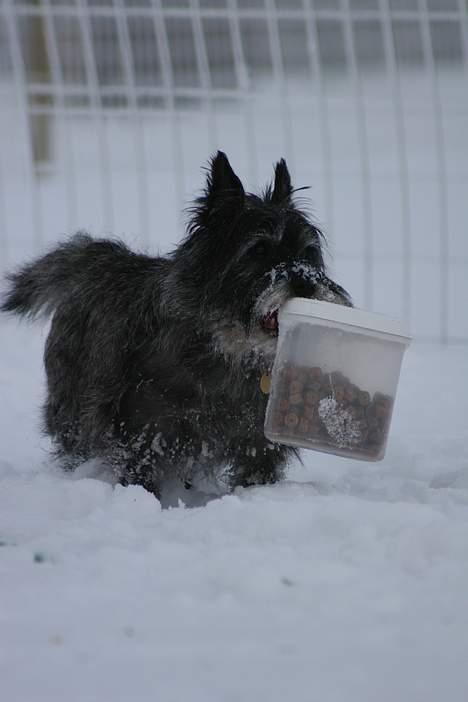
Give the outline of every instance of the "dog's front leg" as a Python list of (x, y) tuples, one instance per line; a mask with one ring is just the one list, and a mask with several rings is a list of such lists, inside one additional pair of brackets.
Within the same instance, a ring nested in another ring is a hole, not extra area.
[(230, 485), (232, 490), (239, 486), (245, 487), (256, 485), (272, 484), (283, 478), (286, 466), (287, 450), (282, 446), (265, 441), (246, 441), (242, 442), (235, 452), (232, 464)]

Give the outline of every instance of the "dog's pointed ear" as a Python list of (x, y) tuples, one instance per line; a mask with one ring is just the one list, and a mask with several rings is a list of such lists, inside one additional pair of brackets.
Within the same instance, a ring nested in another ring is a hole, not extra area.
[(241, 204), (243, 203), (245, 194), (243, 186), (240, 180), (233, 170), (225, 153), (219, 150), (211, 161), (210, 168), (207, 180), (206, 195), (208, 199), (212, 202), (221, 196), (237, 201)]
[(290, 174), (286, 163), (284, 159), (282, 159), (275, 165), (275, 174), (274, 185), (271, 197), (271, 201), (276, 204), (280, 204), (289, 201), (293, 191)]

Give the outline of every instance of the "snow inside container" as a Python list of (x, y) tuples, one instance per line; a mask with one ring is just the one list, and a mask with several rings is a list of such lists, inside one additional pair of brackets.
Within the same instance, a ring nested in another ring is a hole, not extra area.
[(280, 309), (278, 347), (272, 374), (270, 395), (266, 413), (265, 435), (273, 441), (362, 460), (374, 461), (381, 460), (384, 456), (403, 355), (411, 340), (404, 334), (399, 322), (366, 311), (325, 302), (295, 297)]

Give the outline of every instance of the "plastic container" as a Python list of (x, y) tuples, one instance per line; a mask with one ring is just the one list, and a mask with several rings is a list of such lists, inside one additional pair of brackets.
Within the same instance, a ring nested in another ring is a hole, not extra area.
[(265, 435), (272, 441), (367, 461), (378, 461), (384, 457), (403, 355), (411, 340), (405, 335), (399, 322), (358, 309), (302, 298), (293, 298), (280, 309), (278, 346), (272, 374), (270, 395), (265, 418)]

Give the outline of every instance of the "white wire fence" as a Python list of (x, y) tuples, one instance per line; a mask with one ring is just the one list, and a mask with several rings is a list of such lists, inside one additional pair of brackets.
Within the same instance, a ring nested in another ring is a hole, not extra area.
[(403, 318), (418, 339), (468, 344), (468, 16), (467, 0), (0, 0), (0, 271), (78, 229), (123, 237), (132, 244), (153, 251), (171, 248), (183, 233), (182, 209), (200, 189), (204, 175), (201, 169), (216, 148), (224, 149), (248, 187), (255, 189), (271, 178), (273, 162), (285, 156), (297, 186), (310, 185), (314, 215), (328, 235), (333, 273), (351, 290), (357, 304)]

